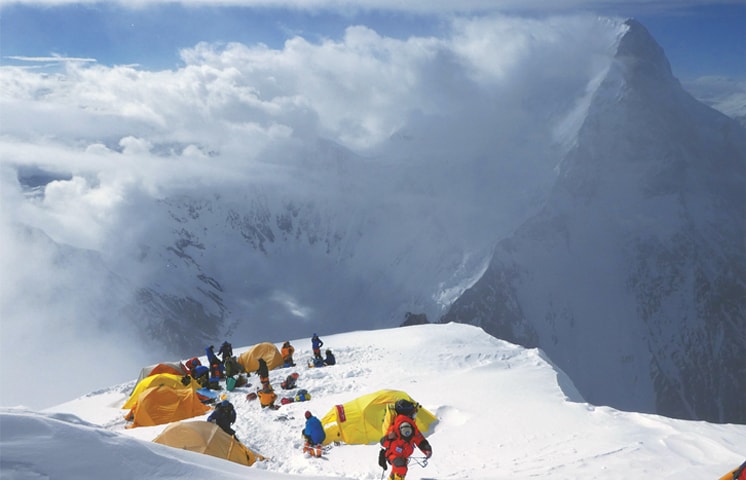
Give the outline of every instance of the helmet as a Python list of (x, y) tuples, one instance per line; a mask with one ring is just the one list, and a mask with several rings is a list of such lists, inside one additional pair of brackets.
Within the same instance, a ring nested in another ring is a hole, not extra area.
[(412, 437), (414, 433), (414, 429), (412, 425), (408, 422), (402, 422), (399, 426), (399, 432), (402, 437), (406, 439), (410, 438)]
[(305, 414), (305, 418), (308, 419), (312, 416), (312, 413), (310, 411), (306, 411)]
[(230, 402), (227, 400), (223, 400), (220, 404), (220, 406), (225, 408), (228, 407), (232, 406)]

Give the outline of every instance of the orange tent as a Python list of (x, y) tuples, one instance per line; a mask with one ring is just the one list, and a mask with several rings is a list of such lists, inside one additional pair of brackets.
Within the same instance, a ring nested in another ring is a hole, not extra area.
[(265, 342), (252, 346), (238, 357), (238, 361), (244, 368), (246, 372), (253, 372), (257, 370), (259, 366), (258, 361), (259, 358), (263, 358), (267, 364), (269, 371), (283, 365), (283, 361), (281, 353), (275, 345), (271, 343)]
[(229, 435), (214, 423), (203, 421), (192, 421), (184, 422), (180, 421), (172, 424), (165, 428), (162, 433), (155, 438), (153, 442), (209, 455), (249, 466), (253, 465), (258, 460), (266, 460), (263, 456), (251, 451), (234, 437)]
[(202, 415), (211, 409), (201, 402), (196, 392), (190, 388), (175, 389), (168, 386), (153, 386), (140, 393), (134, 406), (125, 418), (134, 422), (129, 428), (158, 425), (177, 421)]

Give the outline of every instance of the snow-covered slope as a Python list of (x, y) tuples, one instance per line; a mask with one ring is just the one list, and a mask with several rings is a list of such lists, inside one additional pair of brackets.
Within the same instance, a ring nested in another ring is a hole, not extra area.
[(3, 478), (22, 479), (38, 478), (179, 479), (230, 478), (313, 478), (380, 479), (376, 445), (333, 447), (322, 460), (307, 458), (300, 452), (305, 409), (321, 417), (335, 405), (383, 388), (403, 389), (440, 418), (429, 438), (435, 452), (427, 467), (412, 466), (407, 478), (514, 479), (542, 477), (571, 480), (597, 478), (601, 473), (607, 480), (637, 478), (717, 478), (743, 461), (743, 447), (746, 443), (746, 425), (717, 425), (614, 410), (585, 403), (564, 373), (554, 367), (540, 350), (526, 349), (491, 337), (478, 328), (459, 324), (417, 326), (375, 331), (361, 331), (321, 337), (340, 362), (336, 366), (314, 369), (299, 366), (310, 356), (310, 339), (293, 339), (299, 368), (271, 370), (270, 379), (275, 388), (292, 370), (300, 373), (298, 387), (311, 391), (311, 401), (283, 406), (278, 411), (262, 410), (256, 402), (245, 401), (245, 387), (226, 393), (238, 411), (237, 436), (253, 449), (273, 459), (247, 467), (149, 442), (166, 426), (125, 429), (120, 408), (135, 382), (112, 386), (40, 412), (17, 409), (0, 409), (0, 466)]
[(498, 245), (489, 268), (479, 281), (455, 302), (444, 319), (478, 324), (494, 335), (529, 346), (540, 346), (571, 378), (589, 401), (635, 411), (652, 411), (677, 417), (746, 423), (746, 403), (742, 402), (746, 369), (742, 354), (746, 341), (746, 186), (746, 131), (734, 121), (697, 102), (684, 92), (672, 75), (663, 52), (640, 24), (631, 21), (609, 72), (594, 92), (587, 114), (572, 148), (560, 165), (559, 178), (545, 208)]

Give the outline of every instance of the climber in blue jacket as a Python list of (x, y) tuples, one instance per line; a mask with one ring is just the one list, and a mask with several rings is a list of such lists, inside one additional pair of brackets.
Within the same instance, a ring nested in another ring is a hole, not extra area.
[(231, 436), (235, 436), (235, 431), (230, 427), (236, 420), (236, 413), (233, 405), (228, 400), (224, 400), (217, 405), (216, 405), (215, 409), (208, 418), (207, 421), (217, 424), (220, 428)]
[(321, 445), (324, 441), (326, 436), (322, 425), (319, 419), (312, 415), (310, 411), (306, 411), (305, 414), (306, 422), (302, 434), (306, 442), (303, 451), (315, 456), (321, 456)]
[(313, 353), (315, 358), (322, 358), (320, 349), (324, 344), (322, 340), (320, 339), (316, 333), (314, 333), (311, 340)]

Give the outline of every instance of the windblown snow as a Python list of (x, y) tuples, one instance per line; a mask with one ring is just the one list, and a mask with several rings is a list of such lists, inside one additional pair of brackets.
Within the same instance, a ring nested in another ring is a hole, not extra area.
[[(383, 388), (405, 391), (439, 418), (429, 437), (435, 454), (425, 468), (412, 465), (406, 479), (503, 479), (540, 478), (564, 479), (603, 478), (607, 480), (638, 478), (677, 479), (715, 479), (744, 461), (746, 426), (677, 420), (649, 414), (629, 413), (585, 403), (564, 373), (552, 365), (539, 349), (528, 349), (493, 338), (475, 326), (445, 323), (321, 336), (326, 346), (336, 354), (338, 365), (308, 370), (304, 363), (311, 355), (309, 338), (295, 339), (297, 368), (271, 370), (269, 379), (280, 396), (285, 392), (278, 385), (289, 373), (299, 372), (298, 388), (306, 388), (312, 395), (311, 401), (286, 405), (275, 411), (261, 409), (258, 403), (244, 399), (253, 386), (224, 392), (237, 408), (236, 434), (249, 448), (270, 458), (251, 467), (150, 442), (166, 425), (125, 429), (122, 407), (136, 381), (108, 387), (43, 411), (3, 408), (0, 413), (0, 473), (6, 479), (64, 479), (97, 478), (129, 480), (133, 478), (202, 480), (206, 478), (237, 479), (380, 479), (382, 471), (377, 465), (378, 445), (335, 445), (322, 459), (308, 458), (301, 453), (304, 412), (308, 409), (320, 418), (336, 405)], [(256, 373), (248, 381), (257, 384)], [(248, 347), (234, 349), (238, 355)]]

